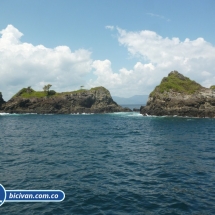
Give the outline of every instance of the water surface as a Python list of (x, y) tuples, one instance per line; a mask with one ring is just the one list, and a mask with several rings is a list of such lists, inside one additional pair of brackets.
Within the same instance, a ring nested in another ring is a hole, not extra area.
[(0, 136), (0, 183), (7, 189), (61, 189), (66, 193), (65, 201), (58, 203), (5, 203), (0, 208), (0, 214), (129, 214), (215, 214), (215, 167), (215, 135), (214, 131), (215, 119), (184, 118), (174, 117), (144, 117), (137, 113), (116, 113), (114, 114), (68, 115), (0, 115), (0, 122), (1, 129)]

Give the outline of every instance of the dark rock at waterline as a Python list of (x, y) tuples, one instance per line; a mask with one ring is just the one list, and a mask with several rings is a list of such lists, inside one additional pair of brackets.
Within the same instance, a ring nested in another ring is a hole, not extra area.
[(166, 115), (171, 116), (177, 115), (177, 116), (200, 117), (215, 117), (215, 91), (213, 87), (209, 88), (206, 88), (184, 76), (176, 71), (172, 71), (167, 77), (163, 78), (160, 85), (156, 87), (152, 93), (149, 96), (146, 106), (141, 106), (140, 113), (144, 115), (151, 115), (162, 116)]
[(133, 111), (136, 112), (140, 112), (140, 109), (136, 108), (133, 108)]
[(51, 95), (47, 93), (41, 92), (37, 92), (33, 90), (28, 88), (24, 88), (21, 90), (7, 102), (2, 105), (2, 112), (11, 113), (27, 113), (50, 114), (59, 114), (82, 113), (101, 113), (122, 112), (126, 112), (131, 111), (130, 109), (121, 107), (117, 103), (113, 101), (109, 91), (103, 87), (98, 87), (88, 90), (81, 89), (77, 91), (69, 92), (58, 93), (54, 93)]

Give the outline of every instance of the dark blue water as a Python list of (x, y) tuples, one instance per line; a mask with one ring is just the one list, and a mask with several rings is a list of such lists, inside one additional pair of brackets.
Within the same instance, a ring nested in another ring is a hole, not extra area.
[(64, 202), (54, 203), (4, 203), (0, 208), (0, 214), (41, 214), (45, 215), (52, 214), (153, 214), (215, 214), (215, 119), (198, 119), (170, 117), (143, 117), (135, 113), (117, 113), (119, 114), (69, 115), (10, 115), (0, 116), (0, 183), (7, 189), (46, 189), (62, 189), (66, 195)]

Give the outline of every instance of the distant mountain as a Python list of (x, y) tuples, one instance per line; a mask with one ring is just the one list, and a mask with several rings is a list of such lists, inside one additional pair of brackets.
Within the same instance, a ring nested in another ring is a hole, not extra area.
[(113, 100), (119, 104), (119, 105), (130, 104), (130, 105), (133, 104), (140, 104), (145, 105), (147, 101), (148, 97), (148, 95), (134, 95), (134, 96), (127, 98), (115, 96), (112, 96)]

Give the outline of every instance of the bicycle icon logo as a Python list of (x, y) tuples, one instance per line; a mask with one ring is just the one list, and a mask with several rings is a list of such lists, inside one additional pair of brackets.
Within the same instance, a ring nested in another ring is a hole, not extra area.
[(0, 206), (4, 203), (6, 196), (6, 192), (3, 186), (0, 184)]

